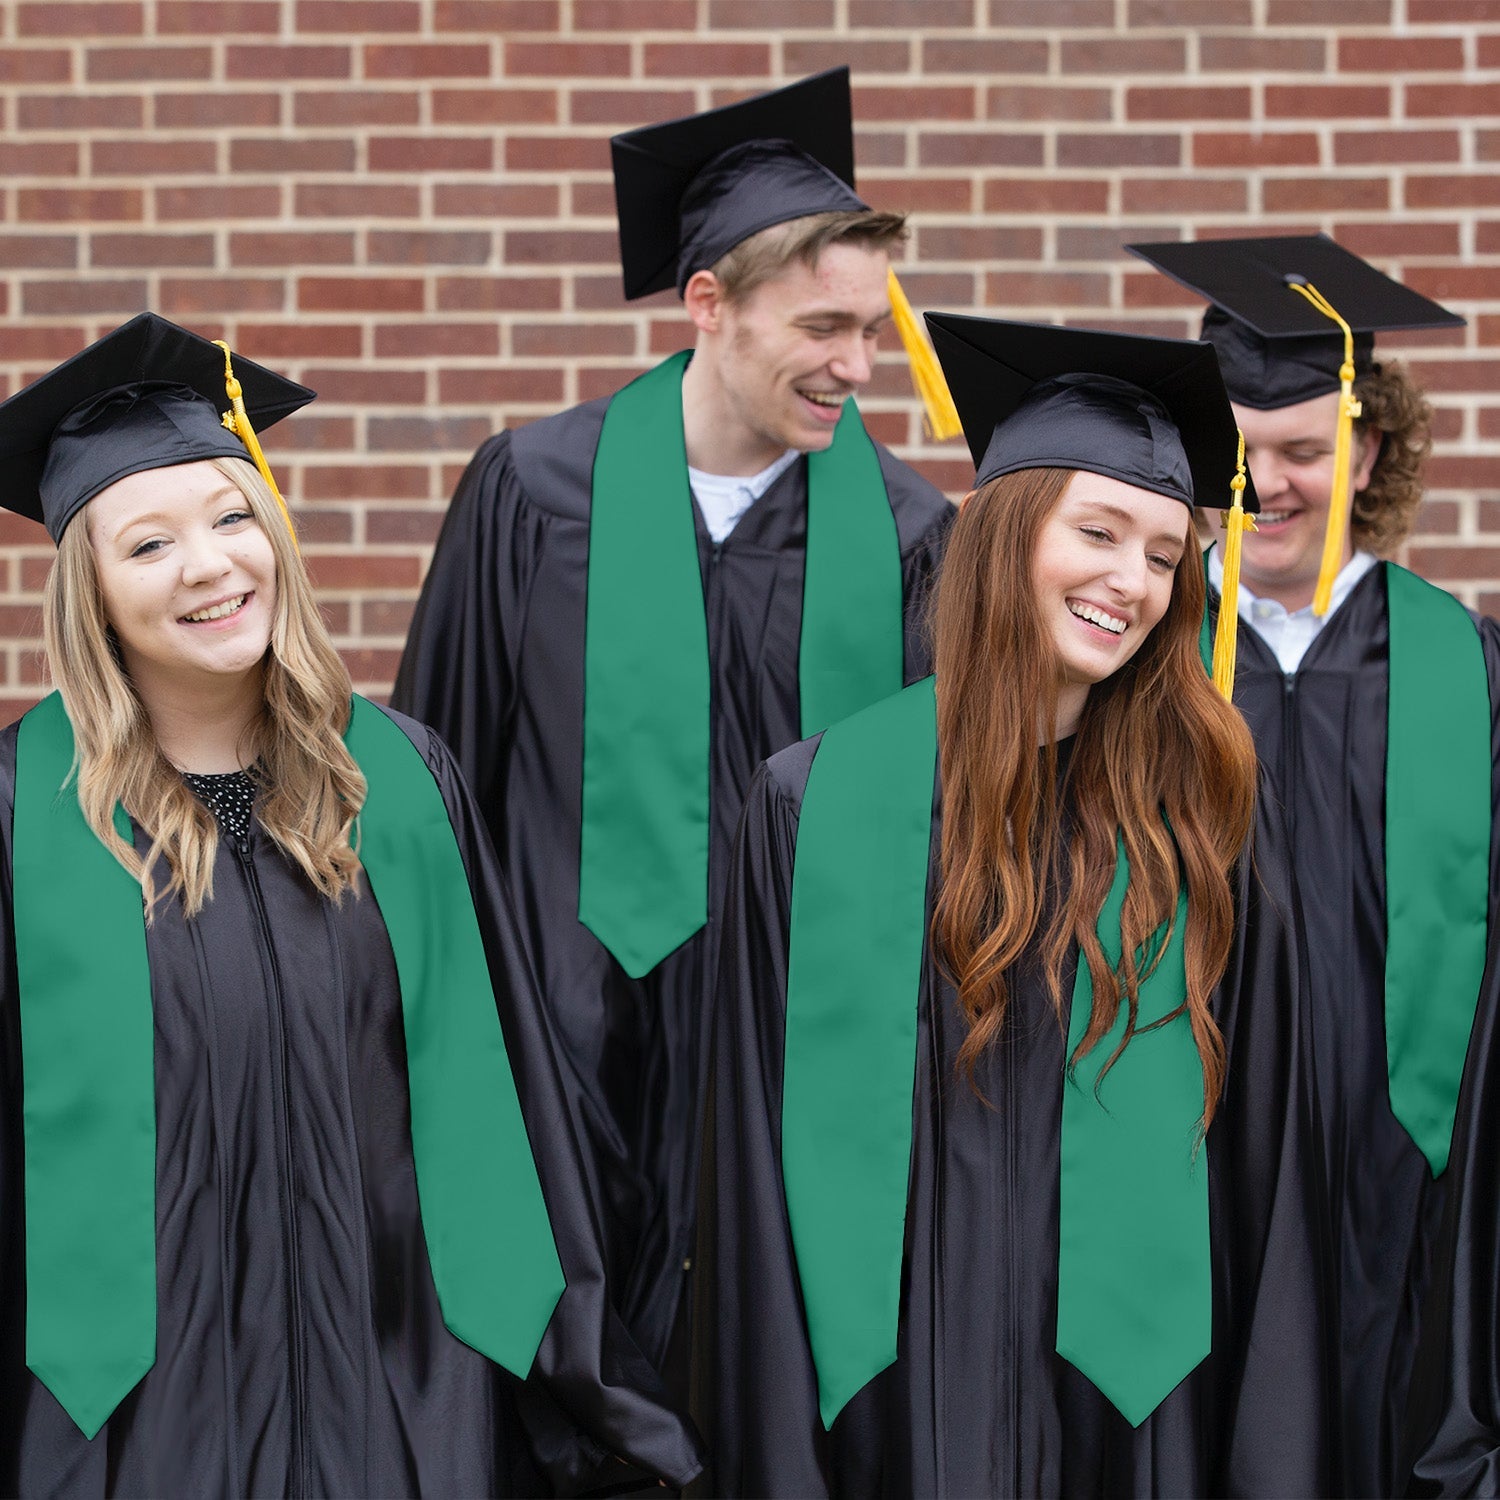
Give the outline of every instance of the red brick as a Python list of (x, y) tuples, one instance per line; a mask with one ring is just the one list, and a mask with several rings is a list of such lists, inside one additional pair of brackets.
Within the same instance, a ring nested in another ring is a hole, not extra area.
[(505, 264), (555, 267), (562, 263), (611, 264), (617, 260), (618, 242), (614, 231), (551, 229), (547, 230), (505, 230), (503, 260)]
[(770, 47), (765, 43), (693, 41), (689, 42), (646, 42), (643, 48), (645, 77), (683, 77), (697, 79), (716, 77), (743, 79), (760, 77), (769, 74), (771, 65)]
[(283, 452), (346, 452), (354, 447), (356, 430), (353, 417), (298, 413), (278, 426), (273, 440)]
[(378, 637), (392, 637), (404, 640), (408, 632), (416, 601), (409, 599), (372, 599), (366, 596), (361, 602), (360, 610), (362, 628), (367, 635)]
[(874, 167), (904, 167), (908, 164), (905, 133), (862, 130), (856, 126), (855, 137), (856, 166), (859, 173)]
[[(929, 37), (923, 40), (921, 50), (921, 71), (925, 73), (980, 73), (987, 74), (1046, 73), (1050, 64), (1050, 47), (1047, 41), (1007, 37), (950, 38)], [(914, 111), (906, 118), (917, 119), (931, 118), (920, 111)], [(856, 94), (856, 117), (862, 115)]]
[(24, 222), (95, 222), (115, 220), (140, 220), (143, 210), (143, 195), (139, 189), (129, 188), (94, 189), (82, 188), (48, 189), (23, 187), (17, 190), (17, 217)]
[[(379, 452), (455, 450), (468, 454), (491, 434), (486, 418), (465, 416), (443, 417), (401, 416), (369, 419), (369, 449)], [(366, 581), (375, 586), (398, 586), (398, 580), (371, 579)]]
[[(913, 16), (910, 0), (848, 0), (848, 24), (853, 30), (891, 28), (907, 31), (912, 30)], [(976, 19), (975, 0), (923, 0), (921, 12), (922, 25), (930, 28), (971, 26)]]
[(0, 233), (0, 269), (46, 270), (63, 270), (76, 268), (78, 261), (79, 239), (72, 235), (41, 235)]
[(415, 92), (388, 90), (318, 90), (298, 93), (293, 102), (293, 119), (297, 126), (341, 126), (366, 124), (389, 125), (419, 123), (421, 96)]
[(1404, 188), (1405, 208), (1486, 207), (1500, 205), (1500, 175), (1465, 174), (1421, 176), (1414, 173), (1407, 175)]
[(154, 98), (154, 122), (157, 128), (234, 126), (275, 128), (282, 123), (282, 99), (278, 93), (218, 92), (207, 93), (156, 94)]
[[(39, 605), (25, 604), (0, 604), (0, 631), (6, 638), (39, 639), (42, 633), (42, 613)], [(0, 539), (5, 545), (36, 545), (39, 541), (39, 524), (6, 511), (4, 518), (5, 527)]]
[(368, 43), (363, 48), (365, 77), (370, 79), (387, 78), (402, 79), (488, 77), (492, 74), (492, 49), (488, 43), (444, 43), (420, 44)]
[(608, 171), (610, 163), (610, 149), (607, 139), (601, 136), (588, 137), (572, 136), (513, 136), (506, 141), (504, 164), (507, 170), (561, 172), (580, 170), (587, 171)]
[(949, 226), (924, 224), (917, 231), (917, 257), (924, 262), (937, 261), (1040, 260), (1042, 255), (1042, 232), (1040, 228), (1021, 228), (1005, 225), (971, 225)]
[[(835, 24), (835, 0), (708, 0), (707, 28), (711, 31), (746, 29), (775, 31), (829, 29)], [(660, 19), (652, 13), (652, 29), (660, 29)]]
[(1113, 101), (1110, 89), (1075, 86), (997, 85), (987, 90), (987, 113), (990, 119), (1012, 121), (1070, 120), (1075, 121), (1105, 121), (1112, 117)]
[(156, 28), (159, 34), (179, 34), (199, 37), (216, 36), (226, 37), (255, 33), (274, 35), (279, 31), (283, 7), (280, 0), (156, 0)]
[(1323, 26), (1388, 26), (1392, 20), (1392, 0), (1318, 0), (1316, 12), (1310, 11), (1306, 0), (1267, 0), (1267, 24), (1300, 26), (1314, 22)]
[(562, 370), (555, 368), (522, 368), (508, 366), (457, 370), (440, 370), (438, 384), (438, 401), (444, 407), (484, 405), (490, 406), (506, 402), (531, 402), (559, 405), (565, 397)]
[(366, 542), (372, 545), (430, 545), (436, 541), (444, 518), (444, 510), (440, 508), (418, 509), (377, 508), (366, 511)]
[(150, 47), (90, 48), (86, 54), (85, 75), (90, 82), (171, 80), (208, 80), (212, 70), (212, 50), (205, 46), (155, 46)]
[(1474, 132), (1476, 159), (1482, 162), (1492, 162), (1500, 159), (1500, 130), (1485, 130), (1481, 129)]
[(903, 288), (916, 308), (943, 306), (973, 306), (976, 300), (975, 277), (973, 271), (953, 271), (931, 272), (910, 264), (897, 266)]
[[(566, 206), (563, 211), (563, 217), (600, 218), (615, 219), (617, 209), (613, 180), (588, 180), (576, 178), (568, 183)], [(861, 195), (869, 202), (868, 178), (862, 174), (860, 178)]]
[(319, 553), (307, 556), (308, 570), (316, 587), (332, 589), (415, 587), (420, 581), (420, 567), (416, 557), (350, 553), (328, 554)]
[(1152, 120), (1249, 119), (1251, 109), (1251, 93), (1248, 87), (1165, 87), (1129, 88), (1126, 92), (1126, 118), (1132, 120)]
[(148, 138), (94, 140), (91, 145), (91, 168), (95, 176), (169, 177), (193, 174), (213, 174), (217, 164), (217, 146), (212, 140), (177, 141)]
[(1255, 20), (1252, 0), (1128, 0), (1127, 25), (1132, 28), (1227, 26), (1251, 26)]
[(230, 167), (233, 172), (261, 172), (280, 175), (304, 172), (353, 171), (357, 164), (355, 143), (352, 139), (332, 137), (289, 138), (285, 137), (237, 138), (230, 143)]
[(37, 327), (31, 326), (17, 327), (0, 324), (0, 358), (8, 361), (39, 360), (55, 363), (76, 353), (89, 341), (84, 329), (78, 325)]
[(1477, 59), (1480, 67), (1492, 67), (1500, 63), (1500, 46), (1496, 45), (1498, 39), (1492, 35), (1480, 35), (1477, 39)]
[(440, 277), (436, 283), (436, 308), (440, 311), (534, 311), (561, 309), (561, 284), (556, 277), (505, 277)]
[(351, 499), (384, 500), (416, 500), (429, 498), (431, 487), (427, 468), (413, 465), (382, 464), (378, 466), (351, 463), (334, 465), (306, 465), (301, 470), (301, 494), (308, 501)]
[(358, 358), (363, 351), (362, 328), (358, 323), (339, 324), (306, 322), (274, 323), (242, 321), (238, 325), (236, 347), (242, 349), (247, 355), (258, 360), (310, 357), (329, 358)]
[[(1500, 385), (1500, 359), (1465, 360), (1450, 359), (1446, 360), (1412, 360), (1409, 364), (1410, 373), (1427, 392), (1468, 392), (1493, 393)], [(1500, 273), (1490, 267), (1486, 284), (1491, 290), (1468, 294), (1494, 297), (1493, 289), (1500, 280)], [(1411, 285), (1418, 286), (1417, 278), (1409, 272), (1405, 280)], [(1466, 295), (1462, 291), (1448, 295)]]
[(368, 144), (368, 170), (404, 173), (420, 173), (437, 170), (458, 171), (491, 171), (494, 166), (494, 145), (490, 137), (452, 137), (429, 135), (372, 138)]
[(555, 123), (559, 116), (559, 95), (552, 89), (487, 88), (483, 89), (441, 89), (432, 91), (433, 121), (437, 124), (459, 124), (463, 125), (529, 123), (546, 124)]
[(138, 95), (86, 94), (49, 94), (20, 95), (16, 100), (18, 124), (21, 129), (89, 131), (94, 130), (140, 129), (144, 122), (143, 99)]
[(646, 89), (579, 89), (571, 91), (568, 100), (568, 118), (575, 124), (615, 125), (623, 128), (690, 114), (696, 110), (696, 98), (692, 89)]
[[(854, 75), (863, 79), (879, 74), (904, 74), (911, 68), (912, 43), (905, 39), (841, 39), (817, 40), (789, 38), (783, 42), (784, 65), (789, 75), (800, 76), (843, 65), (849, 66)], [(630, 7), (630, 14), (635, 15), (639, 0), (607, 0), (607, 3)], [(599, 3), (601, 0), (575, 0), (575, 17), (579, 15), (581, 5)], [(653, 6), (654, 13), (662, 7), (658, 0)], [(693, 0), (681, 0), (691, 6)]]
[(972, 184), (965, 178), (947, 178), (923, 174), (917, 176), (880, 178), (861, 176), (859, 183), (860, 195), (873, 207), (904, 213), (919, 211), (945, 213), (969, 213), (973, 204)]
[(303, 232), (279, 230), (259, 233), (239, 232), (231, 234), (229, 240), (230, 264), (238, 266), (273, 267), (277, 268), (313, 264), (353, 265), (355, 258), (355, 241), (353, 233)]
[(367, 232), (368, 261), (373, 265), (407, 265), (419, 267), (462, 265), (484, 265), (489, 261), (493, 246), (493, 235), (487, 230), (418, 231), (414, 230), (371, 230)]
[(511, 353), (518, 358), (536, 358), (604, 355), (629, 356), (635, 352), (637, 330), (629, 324), (591, 320), (538, 324), (516, 324), (511, 331)]
[(869, 121), (908, 121), (915, 119), (932, 122), (943, 120), (972, 121), (975, 115), (976, 92), (973, 86), (964, 85), (948, 87), (859, 87), (853, 91), (853, 110), (856, 118)]
[(1061, 69), (1064, 74), (1104, 74), (1129, 77), (1152, 73), (1180, 73), (1186, 65), (1185, 41), (1178, 37), (1111, 37), (1107, 38), (1064, 38), (1061, 43)]
[(1073, 179), (1049, 176), (1045, 178), (993, 179), (984, 184), (984, 212), (1004, 214), (1108, 213), (1110, 182), (1102, 179)]
[(1286, 86), (1267, 84), (1265, 91), (1265, 113), (1269, 119), (1284, 118), (1309, 119), (1367, 117), (1385, 118), (1391, 114), (1391, 92), (1386, 85), (1333, 85), (1320, 83)]
[(226, 50), (226, 77), (231, 80), (341, 79), (351, 77), (353, 68), (352, 49), (346, 46), (280, 44), (258, 43), (250, 46), (230, 45)]
[(499, 329), (492, 320), (479, 323), (418, 323), (378, 325), (375, 330), (375, 353), (377, 357), (415, 358), (429, 356), (463, 356), (479, 358), (499, 357)]
[(1500, 115), (1500, 83), (1464, 83), (1455, 81), (1438, 84), (1407, 84), (1404, 91), (1406, 112), (1409, 117), (1437, 117), (1451, 119), (1468, 117)]
[(1004, 271), (986, 273), (984, 279), (986, 305), (1020, 306), (1041, 309), (1066, 306), (1108, 306), (1110, 280), (1108, 274), (1058, 271)]
[(248, 184), (234, 185), (203, 184), (188, 186), (157, 185), (153, 189), (156, 218), (160, 221), (193, 221), (266, 218), (279, 217), (281, 210), (281, 189), (273, 184)]
[(1491, 22), (1500, 20), (1500, 0), (1409, 0), (1408, 9), (1410, 19), (1421, 24), (1432, 24), (1448, 22)]
[(212, 234), (109, 234), (96, 232), (91, 237), (91, 263), (102, 268), (213, 267), (215, 259), (215, 242)]
[[(411, 33), (419, 31), (421, 26), (421, 6), (414, 0), (360, 0), (357, 16), (357, 30), (363, 33)], [(352, 29), (348, 0), (297, 0), (295, 12), (295, 26), (298, 34), (332, 33), (344, 35)]]
[[(1494, 489), (1500, 485), (1500, 457), (1494, 456), (1445, 454), (1438, 451), (1429, 458), (1423, 470), (1423, 477), (1429, 489)], [(1423, 503), (1419, 516), (1423, 519), (1422, 531), (1433, 529), (1426, 525), (1426, 516), (1439, 503), (1428, 500)]]
[(70, 81), (72, 74), (71, 55), (68, 51), (30, 47), (0, 47), (0, 84), (40, 85), (46, 83), (60, 83)]
[[(559, 0), (436, 0), (435, 29), (439, 31), (470, 31), (499, 35), (521, 31), (556, 31), (559, 27)], [(580, 13), (586, 0), (575, 0), (575, 26), (581, 30), (599, 29)], [(652, 13), (657, 15), (664, 4), (671, 4), (674, 0), (655, 0)]]
[(1464, 71), (1464, 51), (1462, 37), (1398, 36), (1345, 36), (1338, 39), (1338, 68), (1341, 73), (1369, 72), (1397, 76), (1420, 71)]
[(1113, 262), (1121, 259), (1124, 245), (1136, 242), (1152, 242), (1170, 239), (1177, 233), (1175, 225), (1149, 225), (1138, 224), (1127, 227), (1102, 225), (1061, 225), (1056, 228), (1056, 258), (1064, 263), (1106, 261)]
[(1322, 72), (1327, 65), (1328, 49), (1323, 37), (1309, 36), (1244, 35), (1231, 33), (1222, 35), (1204, 35), (1199, 38), (1199, 67), (1206, 72), (1225, 72), (1274, 73), (1292, 71)]
[(1460, 153), (1459, 132), (1444, 130), (1362, 130), (1350, 132), (1337, 132), (1334, 137), (1334, 160), (1339, 165), (1435, 164), (1458, 161)]
[(22, 37), (81, 37), (89, 39), (141, 35), (143, 28), (144, 10), (139, 0), (68, 0), (67, 4), (49, 3), (22, 3), (15, 9), (17, 34)]
[(347, 510), (326, 510), (310, 511), (297, 507), (293, 512), (298, 539), (302, 545), (350, 545), (354, 539), (353, 515)]
[(79, 169), (79, 147), (74, 141), (17, 142), (0, 140), (0, 175), (7, 178), (77, 176)]
[(1429, 545), (1415, 544), (1409, 550), (1409, 566), (1426, 579), (1441, 582), (1491, 579), (1500, 572), (1500, 547), (1468, 545)]
[(227, 313), (282, 311), (286, 298), (286, 286), (281, 278), (254, 279), (244, 276), (185, 278), (162, 277), (160, 284), (160, 303), (157, 310), (170, 317), (180, 320), (198, 316), (219, 317)]
[(317, 391), (320, 399), (331, 404), (380, 405), (422, 405), (427, 399), (427, 382), (425, 372), (365, 366), (341, 368), (319, 366), (306, 369), (301, 373), (303, 381)]
[(1122, 278), (1122, 303), (1125, 309), (1151, 308), (1200, 308), (1203, 300), (1170, 278), (1157, 273), (1127, 271)]
[(1317, 165), (1319, 161), (1318, 137), (1308, 133), (1199, 132), (1193, 136), (1193, 164), (1197, 166), (1232, 167), (1295, 165)]
[[(1459, 532), (1460, 511), (1456, 502), (1425, 499), (1418, 510), (1416, 520), (1416, 534), (1419, 538), (1429, 536), (1456, 536)], [(1434, 460), (1430, 460), (1423, 476), (1431, 484), (1437, 483), (1431, 474)]]
[(594, 77), (619, 79), (631, 77), (631, 49), (627, 44), (588, 42), (523, 42), (507, 41), (504, 48), (504, 72), (511, 76), (557, 77), (561, 78)]
[(1182, 138), (1176, 134), (1117, 132), (1105, 134), (1059, 134), (1057, 142), (1057, 163), (1059, 167), (1176, 166), (1182, 162)]
[(556, 185), (536, 182), (513, 183), (485, 181), (481, 182), (436, 183), (432, 187), (434, 213), (441, 217), (485, 218), (556, 217), (559, 207), (559, 190)]
[(1440, 301), (1452, 299), (1475, 299), (1492, 300), (1500, 298), (1500, 266), (1454, 266), (1432, 267), (1407, 265), (1402, 281), (1424, 294)]
[(920, 133), (918, 145), (918, 160), (921, 167), (980, 166), (1042, 166), (1044, 159), (1044, 137), (1037, 135), (997, 130), (980, 132)]
[(1040, 7), (1031, 0), (988, 0), (987, 20), (990, 26), (1020, 29), (1030, 27), (1112, 29), (1114, 25), (1114, 0), (1055, 0)]
[[(1457, 255), (1460, 250), (1458, 225), (1413, 220), (1393, 223), (1348, 222), (1334, 225), (1334, 236), (1341, 245), (1359, 255), (1367, 257), (1397, 257), (1409, 255)], [(1478, 232), (1482, 242), (1485, 225), (1481, 224)], [(1500, 251), (1500, 238), (1491, 248)], [(1481, 243), (1478, 247), (1481, 251), (1486, 247)]]
[(297, 283), (297, 306), (304, 311), (352, 312), (422, 311), (424, 304), (424, 287), (421, 279), (389, 277), (301, 277)]
[(1387, 178), (1358, 178), (1343, 175), (1336, 177), (1267, 179), (1262, 188), (1264, 210), (1272, 213), (1332, 211), (1382, 210), (1390, 208), (1390, 184)]
[(315, 219), (348, 217), (417, 218), (421, 213), (420, 191), (416, 185), (398, 182), (384, 183), (360, 181), (347, 183), (298, 183), (294, 191), (294, 211), (298, 217)]

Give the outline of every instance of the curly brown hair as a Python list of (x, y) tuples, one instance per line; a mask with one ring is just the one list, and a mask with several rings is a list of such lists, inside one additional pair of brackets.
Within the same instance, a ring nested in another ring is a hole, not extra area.
[(1364, 409), (1356, 427), (1360, 431), (1376, 430), (1382, 435), (1381, 447), (1367, 486), (1352, 498), (1351, 535), (1356, 548), (1389, 558), (1411, 533), (1423, 494), (1422, 469), (1431, 448), (1431, 406), (1400, 362), (1384, 361), (1358, 377), (1353, 388)]

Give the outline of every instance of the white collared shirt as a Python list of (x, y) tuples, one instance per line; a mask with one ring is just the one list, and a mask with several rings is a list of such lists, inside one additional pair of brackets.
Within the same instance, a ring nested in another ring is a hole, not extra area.
[(802, 454), (796, 448), (790, 448), (759, 473), (749, 477), (714, 475), (689, 466), (688, 473), (692, 493), (714, 543), (722, 543), (749, 507), (766, 492), (775, 481)]
[[(1291, 612), (1277, 601), (1255, 596), (1242, 579), (1239, 586), (1238, 612), (1242, 620), (1251, 625), (1275, 655), (1283, 672), (1289, 675), (1297, 671), (1306, 652), (1321, 629), (1339, 608), (1355, 586), (1379, 560), (1372, 554), (1356, 550), (1334, 580), (1329, 612), (1321, 618), (1313, 613), (1311, 604)], [(1223, 568), (1219, 544), (1209, 553), (1208, 574), (1215, 588), (1223, 590)]]

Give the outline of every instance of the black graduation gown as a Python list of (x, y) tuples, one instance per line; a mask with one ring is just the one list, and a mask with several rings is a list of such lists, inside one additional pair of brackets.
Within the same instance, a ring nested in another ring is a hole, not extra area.
[[(1317, 1091), (1323, 1120), (1339, 1276), (1342, 1492), (1358, 1496), (1400, 1493), (1405, 1483), (1402, 1437), (1421, 1308), (1451, 1170), (1438, 1179), (1390, 1108), (1384, 1012), (1386, 934), (1385, 833), (1389, 622), (1384, 563), (1363, 576), (1314, 639), (1296, 672), (1288, 676), (1254, 628), (1240, 621), (1234, 701), (1245, 716), (1283, 804), (1307, 935)], [(1488, 620), (1480, 621), (1492, 708), (1500, 702), (1500, 631)], [(1499, 839), (1491, 853), (1490, 908), (1500, 896)], [(1484, 989), (1492, 995), (1497, 981), (1492, 954)], [(1497, 778), (1494, 828), (1500, 831), (1500, 783)]]
[(539, 1007), (507, 894), (478, 815), (450, 757), (430, 730), (397, 717), (438, 777), (473, 889), (517, 1085), (568, 1286), (524, 1385), (449, 1334), (441, 1318), (420, 1221), (411, 1139), (402, 1010), (394, 959), (378, 907), (367, 891), (336, 906), (318, 893), (256, 826), (241, 849), (221, 838), (211, 902), (190, 922), (176, 903), (160, 912), (146, 937), (154, 1006), (157, 1137), (157, 1362), (90, 1443), (25, 1365), (22, 1082), (11, 884), (16, 728), (0, 734), (0, 886), (4, 899), (0, 1053), (0, 1490), (5, 1495), (379, 1495), (490, 1496), (566, 1492), (629, 1472), (611, 1454), (681, 1481), (698, 1467), (696, 1444), (607, 1304), (595, 1222), (565, 1110), (550, 1023)]
[[(806, 520), (806, 461), (795, 462), (747, 512), (724, 542), (715, 546), (694, 506), (707, 614), (711, 678), (710, 924), (640, 980), (632, 980), (578, 918), (585, 617), (592, 468), (607, 401), (599, 400), (491, 439), (478, 450), (454, 497), (415, 616), (392, 702), (437, 729), (452, 747), (482, 809), (512, 888), (540, 983), (574, 1070), (588, 1162), (603, 1198), (612, 1295), (644, 1352), (665, 1364), (692, 1248), (707, 1004), (715, 962), (714, 935), (725, 870), (745, 787), (761, 759), (801, 737), (798, 668)], [(906, 616), (905, 681), (915, 681), (930, 669), (922, 624), (927, 590), (953, 510), (941, 494), (877, 444), (901, 548)]]
[(711, 1449), (703, 1493), (727, 1496), (934, 1496), (1317, 1495), (1328, 1483), (1326, 1283), (1314, 1118), (1305, 1053), (1301, 953), (1274, 810), (1263, 809), (1253, 849), (1238, 871), (1238, 932), (1214, 1009), (1228, 1049), (1228, 1084), (1208, 1138), (1214, 1352), (1135, 1430), (1093, 1385), (1056, 1354), (1059, 1166), (1065, 1038), (1035, 964), (1017, 969), (1004, 1033), (975, 1073), (991, 1109), (954, 1072), (964, 1028), (954, 991), (926, 954), (919, 996), (914, 1123), (897, 1360), (857, 1394), (824, 1433), (781, 1182), (780, 1135), (790, 895), (800, 807), (816, 740), (773, 756), (750, 787), (726, 903), (701, 1219), (694, 1380), (695, 1414)]

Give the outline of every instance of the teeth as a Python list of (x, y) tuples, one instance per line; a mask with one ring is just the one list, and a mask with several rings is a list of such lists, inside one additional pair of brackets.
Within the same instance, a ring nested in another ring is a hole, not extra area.
[(1289, 519), (1294, 513), (1285, 511), (1263, 511), (1255, 518), (1258, 524), (1274, 525)]
[(223, 618), (237, 611), (244, 603), (246, 596), (241, 595), (215, 606), (182, 617), (189, 622), (204, 622)]
[(1115, 634), (1122, 634), (1127, 627), (1127, 622), (1111, 615), (1093, 605), (1070, 602), (1067, 606), (1074, 615)]
[(832, 409), (841, 407), (845, 399), (843, 395), (835, 396), (804, 391), (800, 393), (808, 400), (817, 405)]

